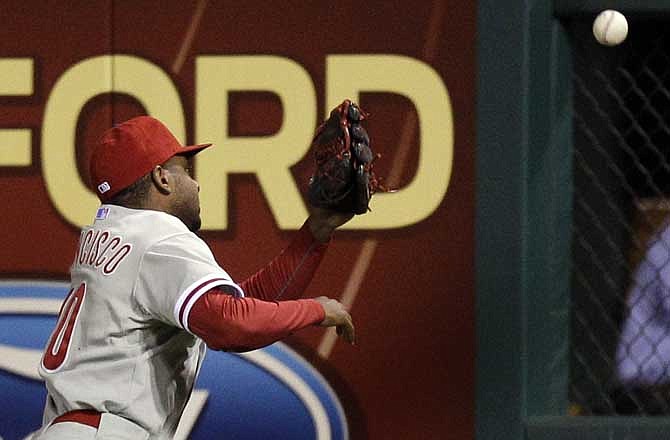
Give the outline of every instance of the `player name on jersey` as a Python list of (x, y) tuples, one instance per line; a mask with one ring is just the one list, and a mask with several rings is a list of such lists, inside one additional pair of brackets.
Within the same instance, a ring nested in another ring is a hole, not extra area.
[(129, 255), (132, 250), (132, 245), (124, 242), (122, 237), (118, 235), (114, 236), (108, 231), (104, 230), (84, 229), (81, 233), (79, 247), (73, 265), (88, 266), (94, 269), (99, 270), (105, 275), (110, 275), (116, 270), (125, 257)]

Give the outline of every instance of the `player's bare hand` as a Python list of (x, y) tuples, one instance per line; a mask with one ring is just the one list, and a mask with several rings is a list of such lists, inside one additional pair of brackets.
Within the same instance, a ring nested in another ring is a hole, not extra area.
[(322, 242), (328, 241), (333, 231), (353, 218), (354, 214), (352, 213), (344, 213), (329, 209), (310, 206), (310, 215), (307, 221), (310, 229), (316, 239)]
[(321, 326), (328, 327), (336, 327), (337, 333), (339, 335), (352, 345), (355, 341), (355, 330), (351, 316), (339, 301), (326, 297), (318, 297), (314, 299), (321, 304), (325, 312), (325, 318), (320, 324)]

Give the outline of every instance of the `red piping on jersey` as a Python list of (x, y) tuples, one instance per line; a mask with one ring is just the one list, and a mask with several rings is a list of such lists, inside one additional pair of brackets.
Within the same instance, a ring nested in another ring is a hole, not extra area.
[(230, 280), (223, 278), (215, 278), (206, 281), (202, 283), (195, 288), (190, 291), (186, 296), (182, 305), (180, 309), (179, 316), (179, 322), (182, 328), (187, 329), (184, 321), (184, 317), (185, 311), (187, 306), (194, 294), (195, 294), (203, 288), (211, 284), (222, 281), (230, 282)]
[(51, 425), (64, 422), (73, 422), (83, 424), (97, 429), (100, 423), (102, 414), (95, 410), (74, 410), (57, 417), (53, 421)]

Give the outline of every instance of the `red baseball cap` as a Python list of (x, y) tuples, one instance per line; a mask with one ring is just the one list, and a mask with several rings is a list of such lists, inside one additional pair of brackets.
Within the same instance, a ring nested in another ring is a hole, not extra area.
[(93, 149), (90, 162), (90, 174), (94, 191), (100, 200), (104, 203), (151, 171), (154, 166), (161, 164), (176, 155), (185, 154), (194, 154), (212, 145), (208, 143), (190, 146), (182, 146), (165, 125), (155, 118), (148, 116), (139, 116), (115, 126), (105, 132)]

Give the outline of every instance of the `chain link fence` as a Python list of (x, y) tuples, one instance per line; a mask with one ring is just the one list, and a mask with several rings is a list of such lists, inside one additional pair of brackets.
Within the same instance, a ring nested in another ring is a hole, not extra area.
[(670, 414), (670, 231), (666, 229), (670, 221), (670, 29), (667, 21), (631, 20), (629, 39), (620, 46), (609, 48), (598, 45), (591, 34), (592, 17), (567, 22), (573, 45), (574, 137), (573, 254), (571, 312), (570, 396), (576, 414), (607, 415), (626, 414), (649, 415)]

